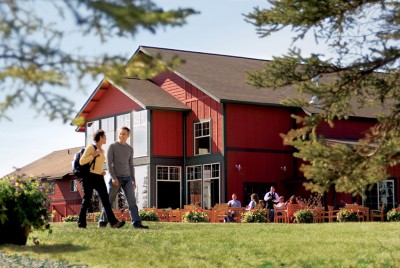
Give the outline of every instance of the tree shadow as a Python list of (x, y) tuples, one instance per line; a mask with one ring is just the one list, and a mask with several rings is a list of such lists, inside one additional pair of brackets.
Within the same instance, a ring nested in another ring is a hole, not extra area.
[(14, 251), (16, 251), (20, 253), (28, 252), (41, 253), (61, 253), (72, 252), (88, 250), (89, 248), (90, 247), (79, 245), (74, 245), (69, 243), (65, 243), (63, 244), (57, 244), (45, 245), (47, 244), (39, 245), (18, 246), (7, 244), (9, 245), (2, 245), (2, 247), (0, 247), (0, 251), (3, 248), (8, 248)]

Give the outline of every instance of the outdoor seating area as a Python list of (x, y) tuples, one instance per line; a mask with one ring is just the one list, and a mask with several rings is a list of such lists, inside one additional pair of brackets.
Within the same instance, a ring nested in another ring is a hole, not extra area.
[[(198, 206), (194, 205), (185, 205), (183, 209), (169, 209), (147, 208), (143, 210), (148, 211), (154, 211), (157, 215), (160, 222), (181, 222), (184, 214), (189, 211), (200, 211), (207, 214), (208, 222), (219, 223), (225, 222), (229, 215), (234, 215), (234, 222), (241, 222), (246, 211), (244, 207), (235, 208), (229, 207), (227, 203), (223, 203), (221, 204), (216, 204), (211, 210), (205, 210)], [(294, 223), (294, 215), (298, 210), (306, 209), (312, 212), (314, 216), (313, 223), (336, 222), (339, 210), (335, 210), (333, 206), (327, 206), (327, 210), (323, 206), (308, 207), (297, 204), (294, 206), (289, 206), (285, 209), (275, 209), (273, 215), (273, 220), (270, 216), (270, 209), (264, 209), (266, 212), (265, 222), (282, 223)], [(379, 210), (371, 210), (367, 207), (356, 204), (346, 204), (344, 208), (356, 212), (360, 221), (384, 221), (384, 206)], [(126, 220), (129, 219), (129, 212), (115, 211), (117, 218)]]

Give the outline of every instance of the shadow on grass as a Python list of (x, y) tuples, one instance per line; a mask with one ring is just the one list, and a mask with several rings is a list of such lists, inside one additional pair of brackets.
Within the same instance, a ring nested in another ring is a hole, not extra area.
[(69, 244), (68, 242), (68, 244), (64, 244), (38, 245), (19, 246), (7, 244), (8, 245), (1, 245), (0, 250), (4, 249), (8, 249), (22, 253), (26, 252), (43, 253), (60, 253), (73, 252), (89, 250), (90, 248), (85, 246)]

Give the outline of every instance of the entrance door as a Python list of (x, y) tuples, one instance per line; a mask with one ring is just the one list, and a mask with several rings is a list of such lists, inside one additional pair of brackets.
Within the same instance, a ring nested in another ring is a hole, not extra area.
[(245, 182), (243, 187), (244, 191), (243, 197), (242, 206), (247, 206), (252, 198), (250, 196), (254, 193), (258, 194), (260, 200), (264, 198), (265, 194), (269, 191), (271, 186), (272, 186), (276, 187), (276, 183), (272, 183), (268, 182), (269, 183), (261, 182)]

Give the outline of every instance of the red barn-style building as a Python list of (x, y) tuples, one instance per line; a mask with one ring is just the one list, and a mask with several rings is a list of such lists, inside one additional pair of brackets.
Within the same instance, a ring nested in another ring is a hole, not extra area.
[(50, 211), (54, 216), (52, 219), (53, 222), (60, 222), (65, 216), (79, 214), (80, 206), (83, 194), (81, 185), (76, 177), (72, 174), (71, 162), (76, 152), (78, 152), (82, 147), (77, 147), (55, 151), (19, 169), (12, 173), (13, 174), (24, 176), (31, 176), (42, 181), (49, 183), (51, 190), (49, 196), (50, 204)]
[[(300, 161), (293, 156), (294, 148), (283, 145), (280, 135), (297, 126), (291, 114), (302, 114), (312, 112), (281, 105), (282, 100), (297, 93), (291, 87), (281, 90), (257, 89), (246, 83), (246, 71), (260, 70), (267, 61), (240, 57), (149, 47), (139, 47), (130, 61), (135, 61), (135, 56), (144, 55), (155, 57), (160, 54), (163, 60), (169, 61), (175, 55), (186, 61), (178, 67), (162, 73), (151, 79), (126, 78), (122, 86), (104, 78), (75, 117), (83, 116), (87, 123), (76, 131), (86, 132), (86, 143), (92, 142), (92, 135), (98, 128), (106, 131), (108, 143), (117, 140), (117, 132), (120, 127), (127, 126), (133, 131), (129, 143), (134, 147), (134, 161), (137, 186), (136, 191), (139, 207), (180, 208), (184, 205), (199, 202), (205, 208), (210, 208), (217, 203), (223, 203), (229, 200), (232, 193), (236, 193), (244, 206), (250, 201), (250, 195), (257, 192), (261, 199), (273, 184), (276, 188), (277, 192), (287, 198), (293, 194), (308, 197), (310, 193), (306, 192), (302, 184), (305, 180), (299, 169)], [(377, 210), (382, 202), (391, 207), (397, 205), (398, 201), (400, 169), (391, 167), (389, 180), (378, 184), (368, 193), (369, 197), (366, 201), (347, 194), (336, 193), (332, 190), (324, 195), (324, 203), (339, 205), (340, 202), (359, 202)], [(338, 122), (335, 127), (321, 126), (319, 132), (335, 142), (355, 142), (361, 134), (376, 122), (373, 112), (364, 110), (358, 112), (347, 121)]]

